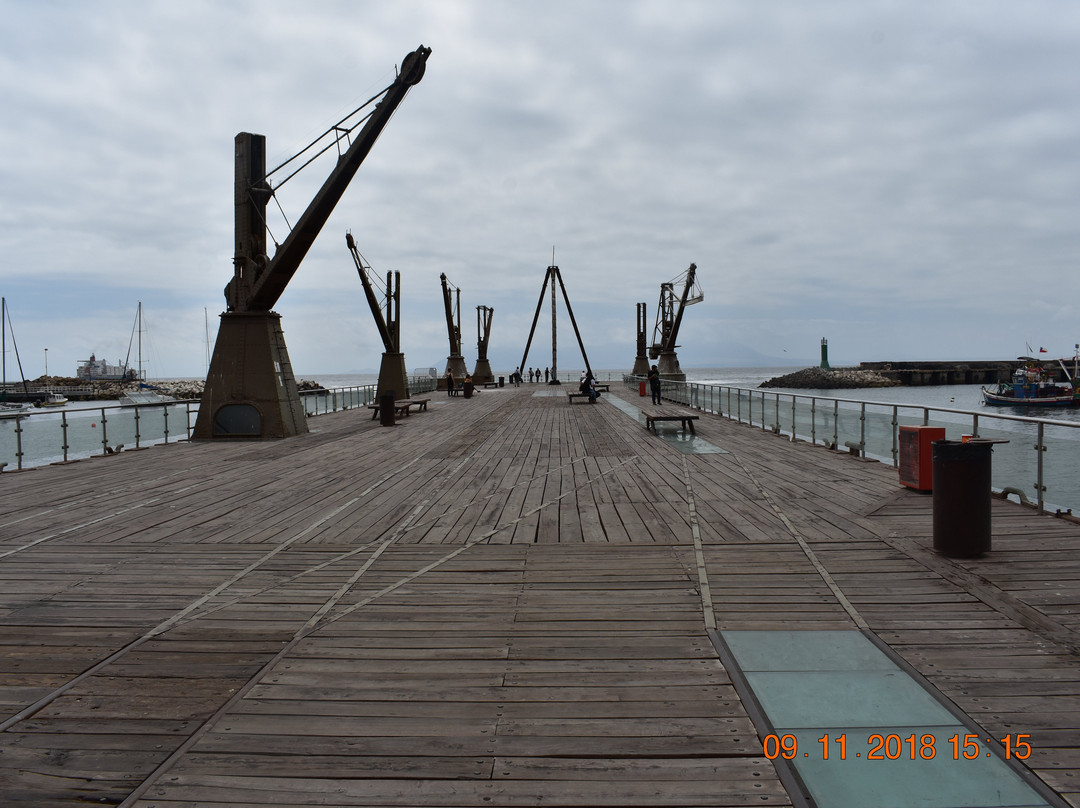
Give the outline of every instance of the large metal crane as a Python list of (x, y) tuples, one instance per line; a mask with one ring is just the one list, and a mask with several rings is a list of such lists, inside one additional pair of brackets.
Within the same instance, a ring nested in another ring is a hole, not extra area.
[(400, 272), (387, 272), (385, 290), (385, 315), (368, 274), (371, 268), (364, 261), (350, 232), (346, 234), (347, 246), (351, 253), (367, 299), (384, 347), (376, 393), (376, 402), (385, 394), (393, 394), (395, 399), (407, 399), (409, 394), (404, 355), (401, 350), (400, 331)]
[(488, 357), (488, 347), (490, 338), (493, 314), (494, 308), (482, 305), (477, 307), (477, 330), (478, 334), (477, 361), (472, 377), (474, 384), (486, 384), (494, 382), (494, 378)]
[[(348, 185), (409, 89), (422, 79), (431, 49), (421, 46), (403, 59), (400, 72), (387, 88), (333, 126), (300, 153), (267, 174), (265, 136), (246, 133), (236, 135), (234, 198), (235, 224), (234, 276), (225, 289), (227, 312), (223, 314), (193, 435), (195, 439), (226, 438), (279, 438), (307, 432), (307, 425), (281, 328), (279, 314), (271, 311), (300, 265)], [(317, 193), (273, 256), (268, 256), (266, 207), (282, 186), (320, 155), (337, 146), (339, 159)], [(274, 186), (271, 181), (284, 171), (291, 171)], [(309, 155), (296, 169), (290, 166), (303, 155)], [(350, 144), (342, 154), (342, 144)]]
[[(687, 271), (671, 281), (661, 284), (661, 289), (654, 335), (654, 344), (649, 348), (650, 359), (658, 360), (658, 369), (662, 378), (685, 382), (685, 375), (681, 370), (676, 352), (678, 335), (685, 307), (703, 301), (703, 292), (696, 282), (696, 264), (691, 263)], [(675, 297), (675, 288), (680, 282), (684, 285), (679, 298)]]
[(447, 326), (450, 350), (443, 378), (440, 382), (440, 390), (446, 383), (446, 373), (450, 373), (456, 382), (462, 380), (467, 374), (467, 367), (462, 352), (461, 342), (460, 309), (460, 288), (454, 286), (448, 280), (444, 272), (440, 276)]

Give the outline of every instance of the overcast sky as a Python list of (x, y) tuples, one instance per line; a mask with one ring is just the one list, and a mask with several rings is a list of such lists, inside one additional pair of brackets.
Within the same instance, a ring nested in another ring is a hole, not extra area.
[[(403, 57), (421, 44), (433, 48), (424, 79), (407, 95), (277, 305), (297, 377), (377, 369), (382, 348), (344, 239), (349, 229), (377, 275), (401, 271), (403, 344), (408, 368), (444, 365), (449, 351), (438, 275), (461, 288), (465, 361), (476, 359), (476, 305), (494, 307), (490, 357), (497, 374), (519, 363), (553, 249), (594, 368), (629, 368), (635, 356), (635, 303), (646, 302), (651, 331), (661, 286), (696, 263), (705, 299), (685, 312), (679, 356), (684, 367), (803, 363), (817, 358), (820, 339), (827, 336), (833, 361), (1010, 358), (1032, 349), (1070, 357), (1080, 336), (1076, 313), (1080, 248), (1080, 4), (1066, 2), (715, 0), (497, 2), (493, 0), (131, 1), (0, 0), (0, 291), (7, 300), (26, 377), (49, 373), (68, 376), (92, 351), (114, 363), (127, 354), (137, 303), (145, 307), (144, 351), (152, 377), (200, 376), (206, 371), (206, 313), (212, 341), (233, 265), (233, 137), (242, 130), (265, 135), (272, 167), (391, 82)], [(294, 223), (332, 167), (318, 162), (277, 195)], [(570, 323), (559, 301), (560, 369), (581, 367)], [(550, 307), (545, 306), (528, 365), (550, 364)], [(280, 216), (270, 227), (280, 243), (288, 229)]]

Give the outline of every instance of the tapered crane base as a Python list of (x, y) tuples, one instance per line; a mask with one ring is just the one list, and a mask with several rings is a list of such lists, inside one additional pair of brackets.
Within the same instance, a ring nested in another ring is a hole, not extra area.
[(461, 383), (468, 372), (464, 357), (461, 354), (449, 356), (447, 362), (446, 369), (438, 383), (437, 388), (440, 390), (445, 390), (447, 385), (446, 372), (450, 372), (452, 374), (455, 384)]
[(392, 391), (395, 399), (400, 400), (408, 399), (410, 394), (408, 384), (405, 363), (405, 357), (403, 353), (384, 352), (382, 358), (376, 396), (376, 402), (380, 401), (382, 396)]
[(308, 432), (306, 414), (300, 398), (281, 328), (280, 315), (274, 312), (228, 313), (221, 314), (219, 330), (192, 438), (196, 440), (225, 439), (278, 439)]
[(474, 384), (486, 384), (494, 381), (493, 375), (489, 360), (485, 359), (478, 359), (472, 377)]
[(680, 367), (677, 355), (673, 350), (669, 352), (661, 352), (657, 363), (659, 374), (662, 379), (680, 382), (686, 382), (686, 376)]

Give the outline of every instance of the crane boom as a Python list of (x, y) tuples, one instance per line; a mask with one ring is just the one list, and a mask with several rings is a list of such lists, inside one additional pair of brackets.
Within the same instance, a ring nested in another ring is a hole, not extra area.
[[(440, 275), (451, 356), (461, 356), (460, 310), (460, 289), (455, 286), (453, 290), (446, 276), (444, 272)], [(457, 292), (456, 307), (453, 297), (453, 291)]]
[(353, 257), (364, 291), (386, 351), (391, 352), (398, 352), (395, 323), (393, 321), (393, 310), (391, 304), (392, 297), (389, 276), (387, 288), (387, 309), (388, 317), (383, 316), (381, 305), (376, 296), (362, 259), (351, 233), (346, 234), (347, 245)]
[[(421, 46), (403, 59), (400, 73), (384, 94), (353, 143), (339, 161), (272, 259), (266, 260), (264, 256), (237, 256), (235, 274), (224, 292), (231, 311), (270, 311), (280, 297), (363, 161), (410, 88), (422, 79), (431, 49)], [(264, 211), (271, 192), (264, 177), (253, 177), (249, 191)], [(266, 227), (264, 217), (259, 226)]]

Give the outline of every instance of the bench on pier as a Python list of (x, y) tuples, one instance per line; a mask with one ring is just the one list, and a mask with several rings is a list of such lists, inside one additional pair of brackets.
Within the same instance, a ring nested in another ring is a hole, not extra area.
[(610, 392), (610, 385), (607, 383), (599, 383), (595, 384), (596, 391)]
[(681, 422), (682, 429), (685, 433), (688, 428), (691, 433), (696, 434), (694, 423), (700, 416), (670, 411), (657, 411), (652, 413), (645, 412), (646, 424), (646, 428), (656, 431), (655, 426), (656, 422), (667, 421), (677, 421)]
[(487, 382), (482, 384), (482, 387), (486, 389), (496, 388), (500, 387), (497, 381), (492, 382)]
[(567, 392), (568, 399), (568, 403), (573, 404), (575, 398), (580, 398), (589, 401), (590, 397), (588, 393), (578, 392)]
[[(426, 410), (428, 399), (425, 399), (420, 402), (412, 400), (398, 400), (394, 402), (394, 407), (395, 415), (400, 416), (408, 416), (413, 405), (423, 404), (417, 408)], [(367, 407), (373, 411), (372, 420), (377, 420), (380, 413), (380, 404), (369, 404)]]

